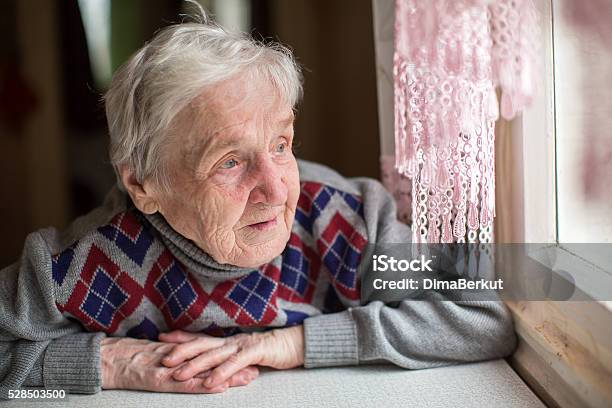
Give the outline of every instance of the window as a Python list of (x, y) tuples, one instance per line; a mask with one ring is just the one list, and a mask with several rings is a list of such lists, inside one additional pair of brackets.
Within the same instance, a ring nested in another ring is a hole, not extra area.
[[(586, 33), (577, 32), (564, 13), (572, 0), (535, 0), (541, 16), (541, 65), (538, 79), (541, 89), (532, 106), (511, 123), (500, 121), (497, 134), (497, 204), (496, 242), (548, 243), (542, 250), (531, 255), (556, 270), (568, 270), (576, 286), (593, 301), (515, 301), (507, 302), (514, 315), (517, 333), (520, 339), (519, 348), (512, 358), (513, 366), (547, 403), (562, 406), (605, 406), (609, 393), (612, 340), (612, 257), (611, 245), (612, 231), (612, 203), (610, 182), (592, 186), (583, 171), (592, 171), (588, 160), (599, 160), (598, 177), (612, 177), (611, 167), (602, 166), (605, 151), (611, 151), (612, 139), (604, 130), (610, 129), (609, 117), (612, 112), (608, 83), (612, 70), (611, 52)], [(593, 146), (599, 147), (593, 159)], [(523, 273), (528, 277), (529, 271), (517, 271)]]
[[(500, 150), (498, 201), (502, 218), (499, 242), (551, 243), (545, 256), (534, 254), (538, 259), (556, 259), (556, 268), (569, 270), (578, 287), (594, 299), (607, 301), (612, 290), (612, 251), (608, 251), (612, 238), (612, 186), (601, 179), (609, 169), (601, 166), (602, 158), (597, 158), (596, 180), (588, 180), (585, 174), (589, 169), (589, 152), (598, 144), (600, 150), (611, 149), (605, 130), (611, 105), (606, 98), (605, 76), (612, 74), (612, 57), (600, 40), (587, 37), (589, 33), (575, 29), (565, 16), (565, 0), (538, 0), (542, 21), (541, 64), (538, 81), (542, 87), (532, 106), (510, 124), (511, 134), (498, 132), (499, 149), (512, 149), (511, 154)], [(514, 162), (510, 166), (504, 160)], [(600, 101), (591, 103), (595, 97)]]

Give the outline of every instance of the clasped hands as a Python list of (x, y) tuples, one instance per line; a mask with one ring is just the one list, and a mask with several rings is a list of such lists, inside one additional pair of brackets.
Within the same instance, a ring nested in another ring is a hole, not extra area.
[(304, 365), (304, 352), (303, 325), (266, 331), (264, 332), (244, 333), (224, 338), (211, 336), (201, 333), (191, 333), (179, 330), (159, 335), (159, 342), (129, 338), (111, 337), (102, 340), (101, 351), (102, 389), (129, 389), (162, 392), (195, 393), (220, 393), (230, 387), (247, 385), (259, 375), (258, 365), (279, 369), (287, 369)]

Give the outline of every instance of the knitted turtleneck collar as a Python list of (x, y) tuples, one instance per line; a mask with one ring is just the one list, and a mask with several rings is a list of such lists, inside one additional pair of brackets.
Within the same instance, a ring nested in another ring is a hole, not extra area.
[(189, 240), (173, 229), (161, 214), (157, 213), (151, 215), (145, 214), (144, 216), (159, 233), (163, 242), (171, 253), (192, 272), (209, 279), (221, 281), (241, 277), (251, 272), (256, 268), (245, 268), (227, 264), (221, 264), (217, 262), (209, 255)]

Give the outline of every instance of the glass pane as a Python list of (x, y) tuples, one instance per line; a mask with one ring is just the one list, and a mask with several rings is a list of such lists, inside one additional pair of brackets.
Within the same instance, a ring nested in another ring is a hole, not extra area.
[[(553, 0), (555, 89), (556, 133), (557, 238), (560, 243), (612, 243), (612, 99), (609, 94), (612, 75), (612, 30), (608, 27), (612, 17), (612, 5), (598, 9), (592, 7), (591, 2), (576, 2), (572, 0)], [(612, 273), (612, 253), (602, 253), (596, 250), (597, 246), (580, 246), (581, 250), (577, 255)]]
[(596, 15), (588, 17), (595, 20), (581, 23), (575, 15), (572, 20), (567, 14), (573, 12), (569, 7), (576, 7), (576, 3), (590, 3), (571, 0), (553, 0), (556, 127), (556, 146), (558, 233), (558, 242), (612, 242), (612, 154), (612, 103), (610, 81), (612, 77), (612, 31), (599, 23), (612, 21), (612, 15), (604, 19)]

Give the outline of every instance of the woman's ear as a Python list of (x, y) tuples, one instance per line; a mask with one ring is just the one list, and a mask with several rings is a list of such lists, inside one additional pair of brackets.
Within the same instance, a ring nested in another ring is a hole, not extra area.
[(119, 171), (122, 183), (130, 196), (135, 206), (142, 212), (146, 214), (153, 214), (159, 210), (159, 206), (155, 197), (154, 192), (149, 183), (139, 183), (132, 170), (126, 165), (119, 166)]

